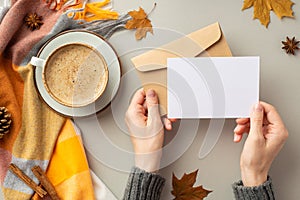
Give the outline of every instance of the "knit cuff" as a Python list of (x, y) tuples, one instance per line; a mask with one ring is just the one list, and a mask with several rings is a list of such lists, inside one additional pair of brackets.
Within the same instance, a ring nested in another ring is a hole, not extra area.
[(246, 187), (244, 186), (242, 181), (235, 182), (232, 186), (235, 196), (236, 199), (255, 200), (273, 200), (275, 199), (272, 182), (270, 177), (268, 175), (267, 181), (262, 184), (262, 185), (251, 187)]
[(165, 179), (159, 175), (154, 173), (150, 173), (136, 167), (133, 167), (130, 174), (125, 193), (123, 200), (159, 200), (165, 181)]

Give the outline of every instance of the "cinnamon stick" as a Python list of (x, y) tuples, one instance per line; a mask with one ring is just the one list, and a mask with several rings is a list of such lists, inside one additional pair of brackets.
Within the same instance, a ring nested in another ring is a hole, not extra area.
[(9, 170), (22, 180), (22, 181), (32, 189), (42, 198), (48, 193), (39, 186), (31, 179), (18, 168), (15, 164), (11, 163), (9, 166)]
[(52, 200), (60, 200), (56, 191), (53, 185), (50, 181), (49, 179), (40, 167), (41, 166), (34, 166), (31, 170), (40, 182), (41, 184), (46, 190), (50, 196)]

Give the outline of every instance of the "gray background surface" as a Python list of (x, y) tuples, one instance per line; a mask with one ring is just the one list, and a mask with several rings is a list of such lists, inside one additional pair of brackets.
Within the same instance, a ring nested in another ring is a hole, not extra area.
[[(300, 198), (298, 188), (300, 175), (299, 156), (300, 148), (298, 144), (300, 140), (299, 129), (300, 110), (298, 104), (300, 100), (300, 68), (299, 64), (300, 58), (300, 52), (295, 56), (286, 55), (281, 48), (281, 42), (286, 36), (300, 38), (300, 25), (299, 21), (300, 9), (299, 4), (294, 5), (295, 19), (286, 18), (279, 20), (275, 14), (271, 12), (271, 23), (268, 29), (262, 26), (258, 20), (252, 20), (253, 7), (243, 12), (241, 10), (243, 0), (229, 0), (225, 1), (217, 0), (206, 1), (202, 0), (163, 0), (158, 2), (155, 10), (150, 16), (153, 26), (172, 32), (176, 31), (182, 34), (186, 34), (215, 22), (219, 22), (234, 56), (261, 56), (260, 99), (276, 106), (288, 128), (290, 136), (285, 146), (273, 164), (270, 173), (274, 183), (277, 199), (284, 199), (295, 200)], [(125, 158), (104, 147), (103, 136), (114, 146), (124, 151), (132, 151), (130, 140), (122, 123), (123, 116), (128, 104), (128, 100), (133, 93), (132, 88), (136, 88), (140, 85), (134, 73), (130, 58), (139, 52), (129, 53), (135, 48), (150, 47), (152, 43), (161, 44), (170, 40), (165, 33), (161, 34), (159, 30), (155, 30), (154, 35), (148, 35), (147, 39), (138, 42), (134, 40), (134, 31), (123, 31), (113, 36), (109, 41), (120, 56), (123, 73), (129, 76), (122, 79), (120, 92), (123, 96), (116, 99), (111, 106), (97, 115), (75, 120), (82, 130), (88, 157), (91, 167), (119, 199), (121, 198), (129, 175), (124, 170), (113, 166), (126, 166), (124, 169), (133, 164), (133, 160)], [(177, 127), (185, 132), (187, 138), (192, 141), (192, 145), (186, 145), (186, 151), (177, 160), (161, 170), (161, 173), (167, 180), (162, 199), (171, 199), (171, 179), (173, 171), (180, 178), (184, 172), (190, 172), (199, 169), (198, 179), (196, 185), (200, 184), (213, 191), (206, 199), (233, 199), (231, 184), (240, 178), (239, 157), (244, 143), (234, 144), (232, 131), (235, 125), (234, 120), (226, 120), (221, 136), (209, 155), (202, 159), (198, 158), (199, 150), (209, 126), (210, 120), (200, 120), (200, 125), (196, 132), (197, 137), (193, 138), (195, 131), (192, 125), (197, 124), (199, 120), (186, 120), (176, 123)], [(148, 13), (155, 2), (151, 0), (143, 1), (128, 1), (114, 0), (114, 9), (122, 13), (142, 6)], [(166, 133), (166, 143), (170, 144), (176, 135), (176, 131)], [(112, 161), (116, 161), (110, 167), (109, 163)], [(100, 137), (101, 129), (104, 134)], [(174, 38), (179, 35), (175, 33)]]

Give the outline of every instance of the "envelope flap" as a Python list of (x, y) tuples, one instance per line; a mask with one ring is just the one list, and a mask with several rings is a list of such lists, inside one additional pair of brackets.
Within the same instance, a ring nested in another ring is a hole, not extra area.
[[(194, 32), (191, 33), (187, 36), (200, 46), (202, 47), (202, 50), (206, 50), (207, 49), (220, 40), (222, 34), (219, 23), (218, 22), (204, 28)], [(194, 56), (196, 56), (195, 54)]]
[(183, 37), (162, 46), (158, 48), (154, 49), (135, 57), (131, 59), (134, 65), (138, 70), (143, 72), (166, 68), (167, 66), (167, 58), (182, 57), (194, 57), (198, 55), (202, 52), (210, 47), (214, 44), (219, 41), (222, 35), (219, 23), (215, 23), (211, 25), (191, 33)]

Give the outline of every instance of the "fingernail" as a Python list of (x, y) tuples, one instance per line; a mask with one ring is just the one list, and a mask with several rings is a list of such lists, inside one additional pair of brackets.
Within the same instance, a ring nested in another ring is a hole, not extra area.
[(234, 142), (237, 142), (239, 138), (239, 136), (235, 134), (234, 135)]
[(255, 104), (255, 111), (262, 112), (263, 110), (263, 108), (261, 104), (260, 103), (256, 103), (258, 104)]
[(154, 90), (153, 89), (149, 89), (151, 90), (148, 90), (147, 95), (150, 97), (155, 97), (155, 95), (156, 95)]

